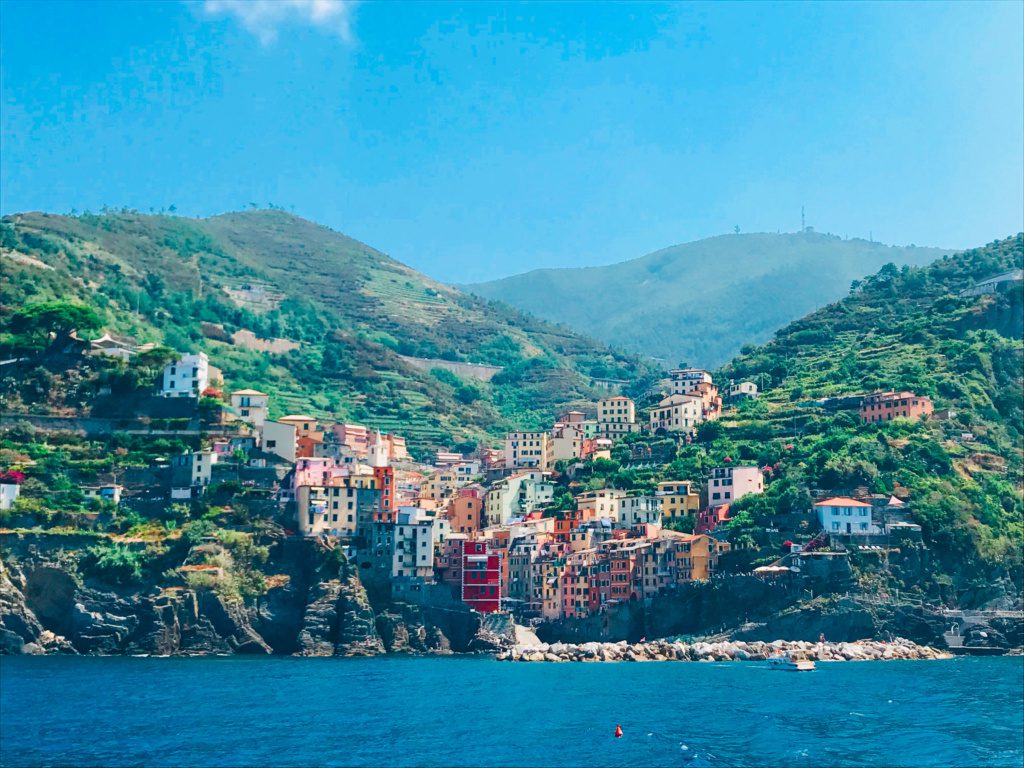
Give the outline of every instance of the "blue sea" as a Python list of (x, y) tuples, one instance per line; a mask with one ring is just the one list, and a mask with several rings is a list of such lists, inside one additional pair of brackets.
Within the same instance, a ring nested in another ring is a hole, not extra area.
[[(910, 662), (821, 663), (812, 673), (775, 672), (755, 663), (505, 663), (479, 657), (340, 659), (6, 657), (0, 660), (0, 762), (5, 766), (639, 766), (1021, 766), (1024, 762), (1024, 658), (1000, 658)], [(622, 739), (613, 736), (617, 723), (624, 729)]]

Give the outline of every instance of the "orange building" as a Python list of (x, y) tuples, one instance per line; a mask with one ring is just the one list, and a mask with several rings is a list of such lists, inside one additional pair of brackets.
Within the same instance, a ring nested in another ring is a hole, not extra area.
[(862, 402), (859, 413), (863, 422), (870, 423), (887, 421), (897, 418), (919, 419), (932, 415), (934, 408), (931, 399), (925, 396), (918, 396), (911, 392), (878, 392), (867, 395)]
[(449, 503), (447, 512), (452, 532), (469, 534), (483, 528), (485, 491), (480, 485), (469, 485), (458, 490), (455, 497)]

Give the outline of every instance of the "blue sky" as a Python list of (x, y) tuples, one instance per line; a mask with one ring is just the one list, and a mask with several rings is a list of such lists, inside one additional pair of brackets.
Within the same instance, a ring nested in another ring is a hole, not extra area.
[(902, 244), (971, 247), (1024, 229), (1024, 3), (881, 3), (559, 4), (344, 2), (325, 0), (94, 3), (5, 1), (0, 22), (0, 209), (63, 211), (129, 206), (145, 211), (175, 205), (182, 215), (207, 215), (269, 202), (346, 232), (442, 280), (466, 283), (541, 267), (604, 264), (722, 232), (796, 230), (805, 204), (808, 222), (820, 230)]

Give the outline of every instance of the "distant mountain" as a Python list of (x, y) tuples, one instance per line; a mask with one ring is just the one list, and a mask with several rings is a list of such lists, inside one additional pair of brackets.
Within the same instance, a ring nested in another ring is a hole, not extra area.
[[(300, 411), (353, 420), (407, 435), (414, 446), (448, 445), (550, 420), (558, 408), (594, 399), (593, 377), (630, 379), (646, 370), (637, 360), (576, 334), (440, 284), (364, 244), (312, 222), (275, 210), (260, 210), (196, 219), (129, 212), (74, 216), (27, 213), (4, 217), (0, 225), (4, 282), (0, 322), (21, 305), (57, 299), (87, 303), (100, 310), (108, 330), (184, 350), (202, 348), (224, 372), (228, 386), (253, 386), (274, 394), (274, 416)], [(448, 364), (416, 360), (411, 357), (484, 364), (501, 368), (488, 382), (477, 379), (466, 369), (440, 370)], [(0, 332), (0, 356), (12, 356), (12, 338)], [(278, 341), (266, 351), (251, 348), (253, 338)]]
[(469, 292), (510, 304), (545, 319), (565, 325), (619, 347), (657, 358), (669, 367), (682, 363), (711, 367), (723, 364), (745, 345), (766, 342), (776, 330), (810, 312), (846, 295), (853, 280), (874, 272), (887, 263), (921, 266), (951, 252), (934, 248), (888, 246), (859, 239), (848, 240), (811, 232), (783, 234), (745, 234), (720, 236), (667, 248), (637, 259), (603, 267), (538, 270), (500, 280), (464, 286)]

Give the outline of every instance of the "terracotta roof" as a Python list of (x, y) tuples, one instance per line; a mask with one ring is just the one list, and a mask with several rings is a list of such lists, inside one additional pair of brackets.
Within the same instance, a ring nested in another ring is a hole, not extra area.
[(815, 507), (822, 506), (845, 507), (859, 507), (870, 508), (872, 505), (847, 497), (833, 497), (814, 504)]
[(229, 394), (233, 395), (263, 396), (267, 396), (267, 394), (253, 389), (242, 389), (238, 390), (234, 390)]

